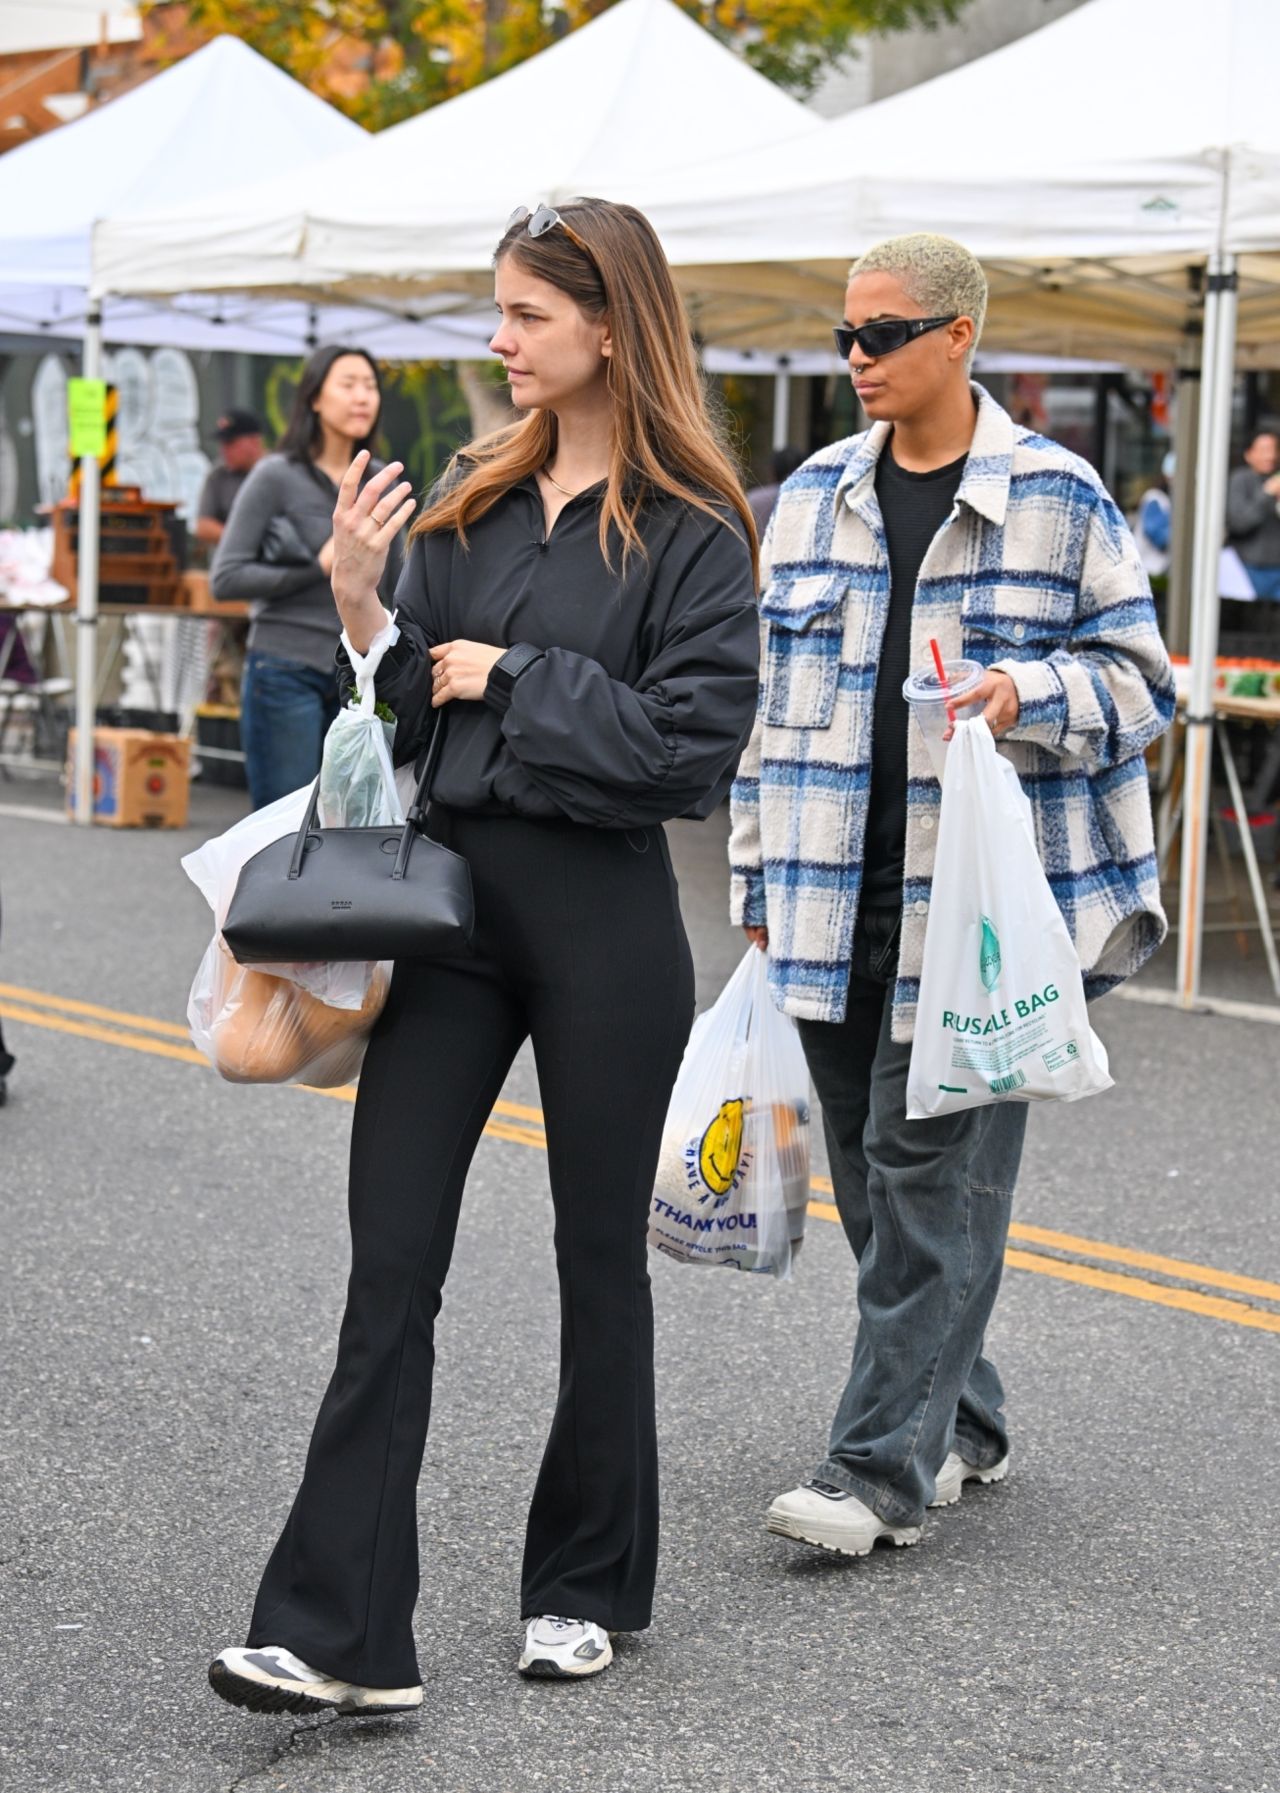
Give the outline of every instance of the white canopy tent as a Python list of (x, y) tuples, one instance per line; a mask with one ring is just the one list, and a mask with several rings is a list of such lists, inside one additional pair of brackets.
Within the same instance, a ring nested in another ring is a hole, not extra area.
[(1088, 0), (1087, 4), (997, 52), (831, 123), (818, 138), (648, 183), (642, 199), (675, 262), (713, 293), (757, 299), (762, 313), (744, 326), (758, 345), (768, 303), (791, 307), (792, 347), (799, 313), (807, 313), (800, 340), (823, 340), (852, 255), (883, 237), (925, 228), (945, 230), (976, 250), (992, 274), (991, 326), (1002, 348), (1114, 354), (1133, 363), (1166, 364), (1176, 357), (1187, 323), (1188, 271), (1220, 248), (1236, 255), (1244, 288), (1238, 334), (1242, 362), (1280, 366), (1280, 115), (1274, 103), (1274, 71), (1280, 64), (1280, 11), (1271, 0), (1224, 0), (1209, 23), (1195, 0)]
[[(285, 172), (368, 140), (365, 132), (238, 40), (224, 36), (138, 87), (0, 158), (0, 330), (19, 334), (80, 337), (89, 309), (91, 233), (96, 220), (110, 213), (185, 206), (230, 183), (248, 180), (265, 165)], [(219, 298), (201, 297), (177, 306), (167, 300), (110, 300), (102, 307), (104, 337), (139, 345), (279, 351), (304, 340), (315, 324), (305, 303), (260, 310), (251, 321)]]
[(455, 292), (459, 272), (481, 277), (468, 283), (472, 295), (484, 296), (495, 240), (514, 205), (588, 194), (638, 203), (651, 180), (821, 133), (822, 120), (757, 74), (667, 0), (623, 0), (604, 15), (505, 74), (297, 175), (222, 193), (198, 205), (109, 218), (94, 233), (94, 282), (98, 291), (143, 294), (209, 291), (325, 297), (413, 310), (432, 292)]

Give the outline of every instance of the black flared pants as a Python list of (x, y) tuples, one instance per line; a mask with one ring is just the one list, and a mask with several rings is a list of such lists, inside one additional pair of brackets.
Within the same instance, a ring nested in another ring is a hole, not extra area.
[(282, 1644), (314, 1666), (360, 1685), (403, 1688), (419, 1680), (411, 1621), (419, 1584), (416, 1492), (430, 1413), (435, 1331), (469, 1163), (517, 1050), (531, 1036), (545, 1117), (561, 1307), (560, 1390), (528, 1520), (522, 1578), (522, 1617), (554, 1612), (621, 1631), (650, 1623), (658, 1528), (652, 1310), (646, 1254), (647, 1216), (666, 1109), (693, 1015), (692, 965), (662, 829), (623, 831), (451, 814), (431, 830), (470, 861), (478, 916), (472, 956), (447, 963), (399, 963), (362, 1072), (352, 1135), (350, 1204), (353, 1262), (335, 1370), (319, 1411), (300, 1490), (262, 1579), (248, 1642)]

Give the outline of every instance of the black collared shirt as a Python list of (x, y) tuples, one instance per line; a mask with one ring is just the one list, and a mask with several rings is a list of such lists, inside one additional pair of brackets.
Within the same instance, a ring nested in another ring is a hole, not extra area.
[(611, 571), (598, 542), (602, 484), (566, 504), (548, 537), (537, 479), (530, 477), (511, 489), (469, 531), (465, 550), (453, 531), (415, 537), (394, 598), (402, 637), (382, 662), (375, 688), (397, 717), (395, 758), (403, 763), (427, 743), (437, 713), (430, 710), (431, 647), (460, 638), (506, 648), (525, 642), (544, 651), (507, 694), (491, 686), (484, 701), (449, 703), (447, 733), (433, 794), (448, 809), (621, 828), (709, 814), (725, 795), (753, 724), (756, 703), (759, 629), (749, 549), (735, 518), (727, 523), (664, 495), (646, 504), (639, 525), (647, 554), (633, 553), (624, 568), (620, 541), (611, 543)]

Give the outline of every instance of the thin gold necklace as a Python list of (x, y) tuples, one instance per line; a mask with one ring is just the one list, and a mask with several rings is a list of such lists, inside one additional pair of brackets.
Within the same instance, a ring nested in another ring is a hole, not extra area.
[[(544, 464), (541, 470), (544, 475), (557, 491), (568, 498), (574, 499), (590, 487), (581, 488), (578, 492), (571, 491), (559, 483), (550, 472), (548, 467)], [(591, 481), (588, 485), (599, 483), (598, 481)]]

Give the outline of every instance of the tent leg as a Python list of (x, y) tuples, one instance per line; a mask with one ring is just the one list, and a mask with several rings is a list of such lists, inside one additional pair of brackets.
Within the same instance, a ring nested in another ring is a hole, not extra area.
[(788, 447), (790, 438), (790, 381), (789, 362), (785, 356), (779, 359), (774, 382), (774, 404), (772, 434), (772, 449), (777, 450)]
[[(100, 466), (95, 457), (84, 457), (81, 462), (81, 483), (79, 499), (77, 622), (76, 653), (76, 751), (74, 769), (74, 820), (82, 826), (93, 823), (93, 738), (97, 660), (98, 584), (100, 517)], [(82, 367), (83, 378), (101, 378), (102, 358), (101, 307), (92, 301), (85, 325)]]
[[(1196, 459), (1200, 412), (1201, 370), (1201, 345), (1199, 341), (1182, 353), (1177, 378), (1174, 439), (1175, 470), (1172, 497), (1172, 527), (1164, 631), (1166, 644), (1172, 654), (1186, 655), (1188, 648), (1189, 603), (1194, 546)], [(1162, 876), (1172, 840), (1173, 818), (1172, 792), (1180, 745), (1178, 731), (1171, 727), (1161, 740), (1158, 779), (1161, 802), (1157, 854)]]
[(1199, 996), (1213, 731), (1213, 694), (1219, 623), (1218, 565), (1224, 529), (1236, 343), (1237, 277), (1235, 256), (1218, 253), (1211, 259), (1206, 292), (1204, 374), (1197, 452), (1196, 511), (1190, 629), (1190, 689), (1187, 712), (1180, 906), (1178, 998), (1182, 1008), (1192, 1008)]
[(1177, 378), (1174, 440), (1175, 469), (1172, 499), (1172, 530), (1165, 631), (1166, 643), (1172, 653), (1187, 654), (1189, 644), (1188, 632), (1194, 544), (1195, 495), (1197, 487), (1197, 448), (1200, 412), (1201, 372), (1198, 346), (1179, 367)]

